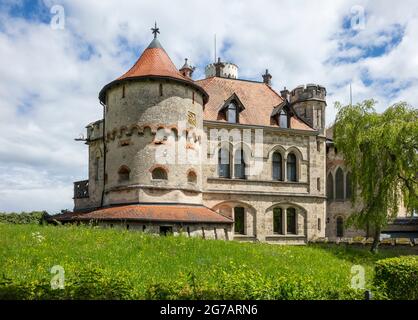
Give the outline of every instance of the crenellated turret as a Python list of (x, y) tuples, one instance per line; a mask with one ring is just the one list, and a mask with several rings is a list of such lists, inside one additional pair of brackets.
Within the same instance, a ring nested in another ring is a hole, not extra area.
[(303, 85), (297, 87), (290, 92), (289, 99), (291, 104), (297, 113), (299, 117), (303, 119), (314, 128), (318, 130), (323, 134), (324, 133), (325, 123), (326, 94), (326, 88), (322, 86), (314, 84), (309, 84), (305, 86)]

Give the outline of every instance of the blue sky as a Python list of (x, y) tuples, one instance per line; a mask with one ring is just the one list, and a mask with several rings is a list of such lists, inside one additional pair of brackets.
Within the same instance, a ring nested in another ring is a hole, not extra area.
[[(186, 57), (196, 68), (195, 79), (203, 77), (205, 65), (212, 61), (214, 56), (213, 39), (217, 35), (217, 56), (239, 65), (239, 77), (259, 81), (266, 68), (273, 76), (273, 86), (278, 92), (284, 87), (293, 88), (301, 84), (316, 83), (326, 86), (328, 92), (327, 124), (331, 124), (335, 117), (334, 102), (348, 103), (349, 97), (349, 85), (352, 84), (354, 102), (374, 97), (378, 102), (377, 108), (381, 111), (395, 102), (406, 101), (417, 107), (418, 102), (418, 3), (414, 0), (404, 0), (394, 6), (392, 1), (310, 0), (213, 1), (205, 2), (186, 0), (177, 2), (162, 0), (153, 1), (49, 0), (3, 0), (0, 4), (0, 112), (0, 211), (16, 211), (36, 209), (46, 209), (53, 213), (63, 209), (72, 209), (72, 182), (87, 178), (87, 148), (73, 139), (85, 130), (85, 125), (101, 117), (101, 108), (97, 98), (99, 90), (107, 83), (124, 73), (135, 61), (152, 39), (151, 28), (157, 20), (161, 32), (160, 41), (176, 65), (180, 67)], [(55, 14), (50, 9), (59, 4), (64, 10), (65, 27), (59, 29), (50, 26)]]

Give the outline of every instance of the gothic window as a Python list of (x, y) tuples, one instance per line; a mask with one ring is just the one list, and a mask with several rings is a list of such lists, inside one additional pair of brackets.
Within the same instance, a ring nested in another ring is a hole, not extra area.
[(273, 162), (273, 180), (277, 180), (281, 181), (283, 180), (282, 175), (282, 157), (280, 153), (279, 152), (275, 152), (273, 155), (272, 164)]
[(287, 233), (290, 234), (296, 234), (296, 209), (294, 208), (288, 208), (286, 214), (287, 212)]
[(219, 177), (226, 178), (231, 178), (230, 169), (230, 155), (229, 150), (225, 148), (221, 148), (218, 152), (218, 173)]
[(234, 163), (234, 177), (238, 179), (244, 179), (246, 178), (245, 173), (245, 162), (243, 149), (239, 149), (235, 152)]
[(334, 188), (333, 190), (334, 185), (333, 181), (333, 177), (331, 173), (329, 173), (327, 179), (327, 199), (329, 200), (333, 200), (334, 198)]
[(280, 111), (278, 118), (279, 126), (282, 128), (289, 128), (289, 119), (287, 113), (283, 110)]
[(297, 160), (295, 154), (291, 153), (290, 153), (287, 158), (287, 180), (289, 181), (296, 182), (297, 180), (297, 169), (296, 171)]
[(344, 174), (342, 169), (340, 168), (338, 168), (336, 174), (335, 180), (336, 188), (336, 197), (334, 197), (338, 200), (344, 200)]
[(344, 222), (342, 217), (338, 217), (337, 219), (336, 228), (337, 229), (336, 232), (337, 237), (343, 237), (344, 235)]
[(346, 176), (346, 199), (351, 199), (352, 195), (352, 189), (351, 174), (349, 171)]
[(245, 211), (243, 207), (235, 207), (234, 210), (234, 230), (235, 234), (245, 234), (244, 225), (244, 213)]
[(187, 176), (187, 181), (190, 183), (196, 183), (197, 181), (197, 176), (195, 172), (194, 171), (190, 171)]
[(130, 177), (130, 169), (126, 166), (121, 166), (118, 172), (119, 177), (119, 181), (122, 182), (129, 181)]
[(152, 172), (152, 179), (157, 180), (166, 180), (168, 179), (166, 170), (165, 170), (162, 168), (155, 168)]
[(276, 234), (281, 234), (283, 233), (283, 229), (282, 210), (281, 208), (274, 208), (273, 213), (273, 233)]

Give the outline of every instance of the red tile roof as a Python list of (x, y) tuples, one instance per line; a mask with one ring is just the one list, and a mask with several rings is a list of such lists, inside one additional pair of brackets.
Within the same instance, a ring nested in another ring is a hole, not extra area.
[(177, 69), (166, 52), (159, 43), (157, 39), (154, 39), (150, 45), (142, 54), (133, 66), (124, 74), (117, 79), (123, 79), (135, 77), (146, 76), (165, 76), (182, 80), (190, 81), (190, 79), (182, 75)]
[[(204, 114), (204, 120), (225, 122), (226, 120), (220, 115), (219, 110), (224, 104), (227, 99), (236, 94), (245, 108), (239, 115), (239, 122), (242, 124), (266, 126), (278, 126), (271, 120), (271, 115), (274, 108), (283, 102), (281, 96), (265, 83), (258, 82), (217, 77), (208, 78), (196, 81), (209, 95), (209, 100), (205, 107)], [(312, 131), (313, 129), (294, 115), (291, 119), (291, 128)]]
[(74, 217), (74, 220), (131, 220), (144, 221), (163, 222), (216, 223), (232, 223), (232, 220), (204, 206), (169, 205), (157, 204), (159, 205), (124, 205), (99, 209), (88, 213), (79, 214)]
[(122, 81), (123, 80), (130, 79), (160, 77), (168, 78), (187, 83), (188, 84), (202, 92), (205, 103), (207, 100), (207, 93), (192, 80), (188, 77), (183, 76), (173, 63), (168, 55), (160, 43), (156, 37), (150, 44), (131, 68), (124, 74), (104, 87), (99, 94), (99, 99), (105, 104), (105, 92), (109, 87)]

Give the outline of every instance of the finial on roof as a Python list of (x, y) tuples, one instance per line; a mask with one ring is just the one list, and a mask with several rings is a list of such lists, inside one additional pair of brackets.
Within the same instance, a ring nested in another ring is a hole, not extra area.
[(154, 39), (158, 38), (157, 37), (157, 34), (161, 33), (160, 32), (158, 26), (157, 28), (157, 24), (155, 21), (155, 24), (154, 28), (151, 28), (152, 32), (154, 35)]

